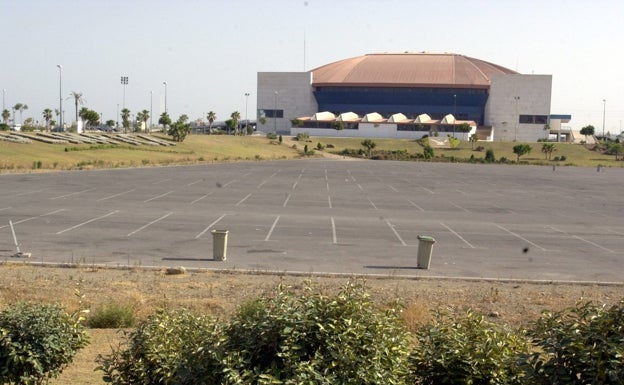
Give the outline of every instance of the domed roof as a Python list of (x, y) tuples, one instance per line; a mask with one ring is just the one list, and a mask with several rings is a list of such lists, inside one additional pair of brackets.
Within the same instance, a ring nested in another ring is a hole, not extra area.
[(478, 59), (456, 54), (406, 53), (397, 54), (370, 54), (343, 60), (325, 65), (312, 70), (313, 77), (312, 85), (316, 87), (327, 86), (429, 87), (476, 88), (489, 88), (490, 78), (493, 74), (518, 74), (516, 72), (501, 66)]

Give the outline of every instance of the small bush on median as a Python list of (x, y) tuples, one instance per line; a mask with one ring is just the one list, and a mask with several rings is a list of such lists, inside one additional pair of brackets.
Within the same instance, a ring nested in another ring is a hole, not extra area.
[(111, 302), (93, 311), (88, 318), (86, 323), (89, 328), (127, 328), (135, 325), (134, 309), (129, 304), (124, 305)]

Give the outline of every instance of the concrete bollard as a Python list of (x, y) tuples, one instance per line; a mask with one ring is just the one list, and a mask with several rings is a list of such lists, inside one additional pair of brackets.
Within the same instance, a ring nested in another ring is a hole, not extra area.
[(211, 232), (213, 236), (213, 260), (220, 261), (226, 261), (227, 246), (228, 230), (212, 230)]
[(417, 257), (417, 267), (423, 269), (429, 269), (431, 259), (432, 251), (433, 244), (436, 242), (434, 238), (429, 236), (418, 236), (419, 244), (418, 252)]

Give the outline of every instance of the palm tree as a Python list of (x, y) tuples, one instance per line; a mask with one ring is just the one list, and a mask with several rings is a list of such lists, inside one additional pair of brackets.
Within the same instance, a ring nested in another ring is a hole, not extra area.
[(121, 110), (122, 121), (122, 125), (124, 129), (124, 132), (126, 132), (130, 125), (130, 120), (129, 122), (130, 114), (130, 110), (126, 108), (125, 108)]
[(147, 122), (149, 119), (150, 118), (149, 111), (145, 110), (143, 110), (137, 114), (137, 120), (143, 122), (145, 127), (145, 131), (148, 132), (147, 126)]
[(83, 94), (79, 92), (72, 91), (69, 96), (68, 99), (69, 99), (73, 98), (75, 104), (76, 122), (78, 122), (79, 113), (78, 110), (78, 105), (82, 105), (86, 103), (86, 99), (83, 98)]
[(7, 124), (8, 126), (8, 122), (10, 118), (10, 111), (6, 109), (5, 108), (2, 112), (2, 118), (4, 122), (4, 124)]
[(237, 111), (234, 111), (231, 115), (232, 123), (233, 127), (234, 125), (235, 135), (238, 135), (238, 123), (240, 120), (241, 116), (239, 112)]
[(475, 133), (470, 136), (469, 140), (471, 143), (471, 149), (474, 150), (474, 145), (479, 139), (478, 135)]
[(28, 109), (28, 107), (26, 104), (18, 103), (13, 107), (14, 110), (19, 111), (20, 115), (20, 125), (22, 122), (22, 113), (23, 111)]
[(46, 130), (50, 131), (49, 130), (49, 125), (50, 121), (52, 118), (52, 110), (48, 108), (45, 108), (43, 112), (43, 117), (46, 123)]
[(216, 120), (216, 113), (212, 111), (209, 111), (207, 117), (207, 119), (209, 123), (209, 134), (211, 133), (212, 127), (213, 122)]

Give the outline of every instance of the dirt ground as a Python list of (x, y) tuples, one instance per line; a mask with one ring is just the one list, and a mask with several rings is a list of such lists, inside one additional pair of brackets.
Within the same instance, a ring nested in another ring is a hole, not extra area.
[[(56, 267), (5, 263), (0, 265), (0, 309), (20, 301), (60, 303), (70, 312), (83, 306), (94, 312), (103, 305), (114, 303), (131, 306), (138, 319), (143, 319), (156, 309), (164, 306), (183, 307), (225, 318), (235, 310), (239, 304), (262, 295), (271, 295), (280, 283), (299, 290), (309, 282), (329, 294), (337, 291), (349, 281), (357, 280), (363, 284), (376, 302), (381, 306), (397, 299), (405, 305), (404, 316), (407, 326), (414, 328), (430, 319), (432, 310), (443, 309), (455, 313), (473, 309), (487, 316), (491, 321), (515, 327), (521, 327), (536, 319), (543, 310), (562, 310), (581, 302), (611, 305), (624, 298), (624, 285), (607, 286), (551, 283), (440, 280), (432, 279), (401, 279), (390, 276), (386, 278), (271, 275), (195, 270), (184, 272), (135, 268), (107, 269), (91, 266)], [(120, 333), (114, 330), (90, 330), (91, 345), (79, 353), (74, 362), (53, 384), (102, 384), (101, 373), (93, 371), (97, 354), (110, 354), (110, 346), (118, 344)]]

